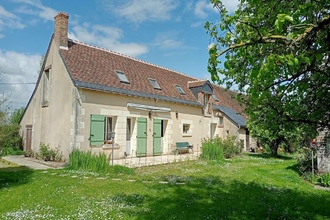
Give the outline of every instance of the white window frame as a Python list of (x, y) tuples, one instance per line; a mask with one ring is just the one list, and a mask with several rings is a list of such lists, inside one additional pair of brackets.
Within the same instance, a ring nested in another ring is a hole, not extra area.
[(112, 141), (111, 136), (110, 137), (111, 132), (114, 132), (114, 118), (115, 117), (105, 116), (104, 129), (104, 140), (107, 141)]

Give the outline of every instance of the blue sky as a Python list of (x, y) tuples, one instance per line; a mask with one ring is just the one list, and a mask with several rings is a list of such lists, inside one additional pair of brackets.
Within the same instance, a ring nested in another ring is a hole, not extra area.
[[(102, 47), (128, 55), (202, 79), (210, 78), (207, 68), (208, 53), (207, 48), (210, 43), (210, 39), (203, 27), (206, 21), (219, 22), (219, 15), (207, 0), (164, 0), (160, 1), (154, 0), (98, 0), (92, 1), (70, 0), (1, 0), (0, 7), (0, 96), (9, 96), (9, 102), (11, 109), (18, 108), (26, 105), (34, 88), (35, 84), (1, 84), (2, 83), (36, 83), (42, 55), (46, 52), (54, 27), (54, 17), (60, 10), (69, 14), (69, 37), (83, 42)], [(230, 12), (235, 10), (238, 0), (225, 0), (224, 2)]]

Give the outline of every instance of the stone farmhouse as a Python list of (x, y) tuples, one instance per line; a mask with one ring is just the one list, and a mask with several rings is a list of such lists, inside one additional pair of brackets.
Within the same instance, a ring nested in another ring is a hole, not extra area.
[(175, 151), (177, 142), (187, 142), (193, 146), (194, 150), (201, 146), (201, 139), (217, 136), (224, 138), (228, 135), (234, 136), (243, 143), (245, 151), (249, 151), (253, 146), (245, 121), (244, 114), (240, 115), (244, 109), (236, 100), (231, 98), (233, 91), (227, 91), (222, 87), (211, 83), (207, 80), (202, 80), (122, 54), (76, 41), (68, 38), (68, 15), (62, 12), (55, 16), (55, 29), (48, 48), (37, 83), (20, 123), (24, 146), (24, 150), (38, 151), (40, 143), (48, 144), (53, 148), (59, 146), (66, 160), (73, 149), (104, 153), (109, 155), (114, 144), (114, 159), (165, 154), (171, 154)]

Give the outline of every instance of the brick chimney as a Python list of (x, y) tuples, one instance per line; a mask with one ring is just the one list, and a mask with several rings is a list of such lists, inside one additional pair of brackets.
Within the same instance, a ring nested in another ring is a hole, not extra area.
[(68, 21), (69, 15), (63, 12), (59, 12), (54, 18), (55, 22), (54, 29), (54, 40), (57, 45), (61, 48), (68, 48)]

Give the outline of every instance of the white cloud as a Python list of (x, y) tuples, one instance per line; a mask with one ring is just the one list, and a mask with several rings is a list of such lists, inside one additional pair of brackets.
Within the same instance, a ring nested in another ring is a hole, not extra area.
[(222, 1), (226, 8), (229, 13), (232, 13), (236, 11), (239, 4), (239, 0), (222, 0)]
[[(41, 56), (36, 54), (32, 55), (10, 51), (5, 52), (0, 50), (0, 81), (3, 83), (36, 83), (38, 77), (38, 73), (40, 65)], [(34, 84), (0, 84), (0, 94), (7, 96), (10, 96), (10, 102), (13, 109), (26, 106), (35, 86)]]
[(173, 0), (163, 0), (159, 1), (151, 0), (128, 0), (125, 4), (116, 9), (117, 14), (127, 19), (132, 22), (136, 23), (140, 23), (146, 21), (146, 20), (151, 21), (156, 21), (169, 20), (171, 17), (171, 13), (178, 5), (177, 1)]
[[(5, 27), (7, 27), (13, 29), (22, 29), (26, 26), (22, 24), (19, 17), (18, 17), (14, 14), (8, 11), (2, 6), (0, 4), (0, 30), (1, 30)], [(0, 34), (1, 38), (2, 38), (5, 36), (2, 34)]]
[[(208, 0), (200, 0), (195, 4), (194, 13), (197, 17), (204, 19), (207, 18), (209, 14), (213, 12), (218, 13), (218, 12)], [(239, 1), (237, 0), (222, 0), (222, 2), (225, 6), (228, 12), (231, 13), (235, 12), (239, 3)]]
[(147, 46), (135, 43), (123, 43), (120, 41), (123, 36), (123, 33), (121, 29), (114, 27), (99, 25), (92, 26), (85, 22), (82, 26), (77, 25), (73, 27), (73, 32), (69, 32), (69, 38), (75, 39), (83, 42), (88, 43), (99, 46), (131, 56), (138, 56), (147, 52), (148, 50)]
[(59, 12), (54, 9), (43, 5), (40, 0), (14, 0), (15, 2), (22, 3), (32, 6), (32, 9), (31, 7), (23, 6), (20, 7), (16, 10), (17, 12), (31, 15), (35, 15), (38, 16), (46, 21), (51, 21), (55, 18), (53, 17)]
[(178, 40), (177, 39), (177, 34), (172, 32), (167, 32), (169, 33), (158, 33), (155, 39), (155, 43), (151, 45), (155, 46), (159, 47), (157, 48), (168, 50), (168, 49), (172, 49), (183, 48), (183, 42)]

